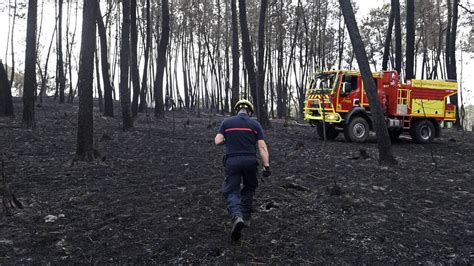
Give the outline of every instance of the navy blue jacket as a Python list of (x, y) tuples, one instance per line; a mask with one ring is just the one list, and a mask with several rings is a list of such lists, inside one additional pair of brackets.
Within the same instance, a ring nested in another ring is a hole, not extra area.
[(263, 140), (264, 138), (263, 130), (259, 122), (250, 118), (247, 114), (243, 113), (239, 113), (238, 115), (231, 117), (225, 119), (222, 123), (220, 127), (218, 132), (224, 135), (225, 140), (226, 152), (226, 156), (252, 155), (256, 155), (256, 145), (258, 140)]

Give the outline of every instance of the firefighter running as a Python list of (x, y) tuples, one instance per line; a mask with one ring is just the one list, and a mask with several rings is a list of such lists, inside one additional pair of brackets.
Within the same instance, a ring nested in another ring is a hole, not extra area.
[[(251, 217), (253, 196), (258, 185), (257, 173), (258, 169), (258, 163), (256, 153), (256, 147), (257, 145), (264, 168), (262, 175), (265, 177), (271, 176), (269, 161), (269, 155), (265, 141), (262, 127), (258, 122), (249, 118), (253, 113), (253, 106), (248, 100), (241, 100), (236, 103), (234, 109), (237, 115), (226, 119), (222, 123), (215, 138), (215, 145), (221, 145), (225, 144), (226, 150), (224, 159), (225, 173), (225, 178), (221, 190), (226, 200), (227, 209), (232, 222), (231, 238), (235, 241), (240, 240), (242, 228), (249, 226)], [(241, 190), (241, 182), (243, 182), (243, 186)]]

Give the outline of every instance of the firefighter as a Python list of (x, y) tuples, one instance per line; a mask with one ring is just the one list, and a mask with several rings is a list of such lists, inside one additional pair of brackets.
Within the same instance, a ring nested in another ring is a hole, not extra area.
[(165, 100), (165, 111), (170, 111), (171, 104), (171, 100), (169, 99), (171, 99), (168, 93), (166, 93)]
[(180, 95), (178, 95), (178, 101), (179, 109), (181, 110), (184, 106), (183, 100), (182, 99)]
[[(226, 151), (224, 158), (225, 174), (225, 178), (221, 190), (225, 198), (228, 212), (232, 222), (231, 239), (237, 241), (241, 236), (241, 231), (244, 227), (249, 226), (251, 217), (253, 196), (258, 185), (257, 174), (258, 168), (257, 153), (257, 146), (264, 168), (262, 175), (265, 177), (271, 176), (269, 161), (269, 155), (264, 138), (263, 130), (260, 123), (250, 118), (254, 111), (253, 105), (247, 100), (241, 100), (236, 103), (234, 109), (237, 115), (226, 119), (223, 121), (215, 138), (215, 145), (225, 145)], [(241, 190), (241, 181), (243, 185)]]

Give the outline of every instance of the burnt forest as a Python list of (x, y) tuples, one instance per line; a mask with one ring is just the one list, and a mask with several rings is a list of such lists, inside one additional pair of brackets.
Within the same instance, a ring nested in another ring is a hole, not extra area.
[[(0, 265), (31, 264), (291, 264), (379, 264), (472, 265), (474, 261), (474, 95), (472, 73), (474, 69), (474, 3), (464, 0), (391, 0), (373, 1), (351, 0), (214, 0), (192, 1), (164, 0), (10, 0), (0, 2), (0, 247)], [(258, 182), (248, 210), (249, 190)], [(243, 165), (251, 157), (251, 169)], [(236, 189), (226, 192), (232, 181)], [(245, 152), (233, 150), (245, 146)]]

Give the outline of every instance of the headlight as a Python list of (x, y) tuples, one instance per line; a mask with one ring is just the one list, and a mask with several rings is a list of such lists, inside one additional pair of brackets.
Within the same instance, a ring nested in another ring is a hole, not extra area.
[(338, 118), (338, 116), (334, 114), (329, 114), (326, 116), (328, 120), (337, 120)]

